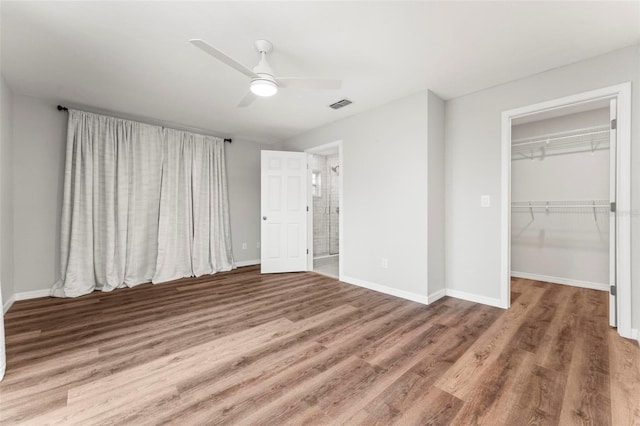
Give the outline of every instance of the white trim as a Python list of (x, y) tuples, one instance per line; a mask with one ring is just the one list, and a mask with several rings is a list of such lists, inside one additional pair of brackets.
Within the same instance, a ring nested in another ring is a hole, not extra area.
[(339, 273), (338, 271), (339, 278), (343, 276), (344, 266), (344, 244), (343, 246), (344, 238), (344, 175), (343, 144), (342, 140), (336, 141), (338, 146), (339, 156), (338, 160), (340, 169), (339, 190), (339, 210), (338, 215), (339, 229), (338, 253), (339, 259), (338, 258)]
[(631, 334), (631, 234), (630, 226), (631, 216), (630, 194), (631, 190), (630, 182), (631, 110), (631, 82), (621, 84), (505, 111), (502, 114), (501, 144), (502, 149), (501, 186), (501, 240), (500, 301), (501, 307), (508, 307), (510, 303), (510, 251), (511, 151), (511, 119), (562, 108), (568, 106), (603, 99), (616, 98), (618, 111), (617, 123), (618, 135), (617, 154), (617, 192), (616, 196), (617, 210), (616, 217), (617, 221), (616, 250), (618, 333), (623, 337), (629, 338)]
[(511, 197), (511, 121), (512, 117), (508, 111), (502, 113), (502, 127), (501, 132), (502, 138), (502, 142), (501, 195), (501, 259), (500, 282), (500, 308), (509, 309), (511, 300), (510, 294), (511, 256), (511, 219), (510, 215)]
[(8, 300), (4, 302), (3, 307), (3, 315), (6, 314), (15, 301), (15, 295), (11, 295), (8, 299)]
[(446, 296), (446, 289), (441, 289), (427, 296), (427, 304), (430, 304)]
[(310, 166), (312, 158), (312, 154), (307, 152), (307, 159), (306, 163), (307, 171), (307, 239), (307, 271), (313, 271), (314, 263), (314, 234), (313, 236), (314, 230), (313, 226), (314, 220), (313, 197), (313, 190), (312, 181), (313, 171)]
[(616, 266), (617, 308), (618, 314), (617, 329), (619, 334), (624, 337), (631, 337), (631, 324), (632, 318), (631, 301), (632, 297), (631, 288), (631, 162), (631, 83), (625, 83), (619, 90), (617, 98), (618, 115), (617, 120), (617, 131), (618, 135), (617, 154), (616, 229)]
[(502, 308), (501, 299), (487, 297), (461, 291), (450, 289), (445, 289), (446, 295), (452, 297), (464, 300), (482, 304)]
[(640, 347), (640, 330), (638, 329), (631, 329), (631, 334), (630, 338), (636, 341)]
[(46, 288), (48, 289), (43, 289), (25, 292), (15, 293), (14, 297), (16, 301), (27, 300), (36, 298), (47, 297), (51, 296), (51, 288)]
[[(618, 133), (617, 129), (611, 129), (608, 125), (609, 143), (609, 194), (608, 201), (612, 202), (616, 201), (617, 174), (616, 176), (617, 167), (617, 157), (611, 153), (617, 153), (617, 147)], [(609, 276), (608, 283), (615, 283), (617, 275), (616, 267), (617, 267), (615, 254), (617, 249), (616, 238), (608, 238), (609, 242), (608, 246), (609, 254), (608, 264), (609, 268)], [(617, 327), (618, 313), (616, 295), (609, 293), (609, 325), (612, 327)], [(616, 236), (617, 217), (615, 213), (609, 212), (608, 216), (609, 228), (609, 236)], [(609, 101), (609, 114), (610, 124), (613, 119), (617, 119), (617, 98), (614, 98)], [(611, 308), (615, 306), (615, 310)]]
[(565, 278), (542, 275), (528, 273), (522, 272), (512, 271), (511, 276), (515, 278), (520, 278), (551, 283), (555, 284), (559, 284), (596, 290), (609, 292), (609, 284), (603, 283), (598, 283)]
[(356, 278), (345, 276), (341, 276), (340, 281), (386, 294), (423, 304), (428, 304), (427, 297), (424, 295), (406, 291), (367, 281)]
[(252, 259), (254, 260), (237, 261), (235, 262), (235, 266), (237, 267), (241, 267), (257, 265), (261, 264), (261, 260), (259, 259)]
[(15, 301), (27, 300), (32, 299), (51, 296), (51, 289), (41, 289), (32, 291), (15, 293), (4, 303), (3, 308), (3, 315), (8, 311)]

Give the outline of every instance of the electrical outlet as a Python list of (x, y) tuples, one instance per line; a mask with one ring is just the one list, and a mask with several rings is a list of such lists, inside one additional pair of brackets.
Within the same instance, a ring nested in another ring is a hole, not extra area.
[(257, 242), (256, 244), (256, 248), (258, 248), (259, 250), (260, 246), (260, 242)]
[(490, 195), (482, 195), (481, 198), (481, 207), (490, 207), (491, 205)]
[(381, 261), (381, 266), (383, 269), (387, 269), (388, 267), (388, 259), (386, 258), (382, 258)]
[(245, 250), (247, 249), (247, 243), (242, 243), (242, 249)]

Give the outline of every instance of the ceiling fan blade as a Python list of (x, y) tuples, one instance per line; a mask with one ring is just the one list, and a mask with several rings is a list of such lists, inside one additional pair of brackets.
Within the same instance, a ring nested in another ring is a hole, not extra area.
[(341, 80), (325, 79), (302, 78), (290, 77), (285, 77), (283, 78), (277, 78), (277, 82), (279, 86), (284, 87), (294, 87), (311, 89), (315, 89), (336, 90), (341, 88), (342, 82)]
[(254, 78), (259, 77), (251, 69), (240, 63), (225, 53), (218, 49), (210, 45), (204, 41), (200, 39), (191, 39), (190, 42), (197, 47), (224, 63), (249, 77)]
[(239, 103), (237, 106), (239, 108), (243, 108), (249, 106), (257, 97), (253, 92), (249, 91), (243, 98)]

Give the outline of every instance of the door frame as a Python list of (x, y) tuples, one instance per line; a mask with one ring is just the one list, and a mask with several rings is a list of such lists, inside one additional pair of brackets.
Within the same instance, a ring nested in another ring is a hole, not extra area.
[[(337, 140), (332, 142), (306, 149), (305, 152), (310, 155), (315, 154), (320, 154), (329, 149), (338, 147), (338, 161), (340, 169), (340, 177), (338, 189), (339, 191), (339, 199), (338, 206), (339, 210), (338, 217), (339, 224), (338, 237), (339, 253), (338, 251), (339, 267), (338, 279), (342, 280), (343, 274), (344, 257), (343, 230), (344, 205), (343, 207), (344, 191), (343, 144), (342, 140)], [(311, 189), (311, 175), (312, 171), (309, 167), (310, 159), (307, 159), (308, 169), (308, 181), (307, 196), (309, 209), (307, 230), (307, 247), (309, 248), (307, 259), (307, 269), (313, 272), (313, 260), (314, 256), (313, 247), (313, 195)]]
[(602, 99), (617, 99), (617, 150), (616, 154), (617, 168), (615, 172), (616, 180), (616, 273), (618, 326), (617, 331), (623, 337), (632, 338), (631, 315), (631, 217), (631, 151), (631, 82), (624, 83), (509, 110), (502, 112), (501, 147), (502, 151), (501, 172), (501, 264), (500, 285), (501, 307), (506, 308), (510, 307), (510, 287), (511, 261), (510, 257), (511, 235), (511, 124), (513, 119)]

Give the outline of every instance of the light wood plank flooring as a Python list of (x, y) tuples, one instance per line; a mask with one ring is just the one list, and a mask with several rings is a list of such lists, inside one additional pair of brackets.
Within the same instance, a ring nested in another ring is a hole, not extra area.
[(88, 295), (77, 299), (37, 299), (15, 303), (5, 317), (8, 365), (5, 379), (0, 384), (0, 424), (234, 424), (279, 425), (285, 424), (436, 425), (497, 425), (541, 424), (640, 425), (640, 347), (619, 337), (607, 326), (607, 295), (602, 292), (524, 280), (513, 280), (512, 307), (507, 311), (450, 298), (426, 306), (356, 287), (313, 273), (260, 275), (257, 267), (245, 267), (229, 273)]

